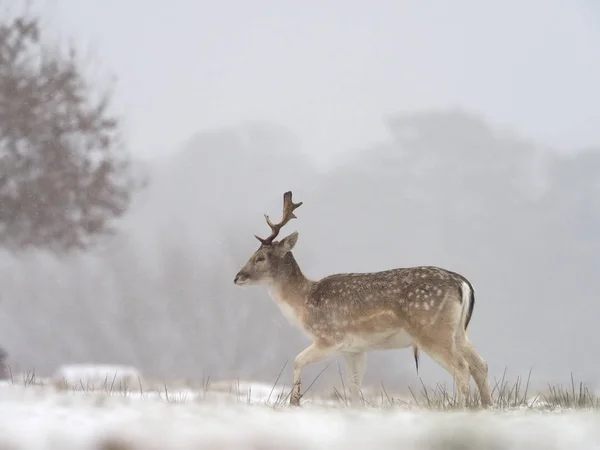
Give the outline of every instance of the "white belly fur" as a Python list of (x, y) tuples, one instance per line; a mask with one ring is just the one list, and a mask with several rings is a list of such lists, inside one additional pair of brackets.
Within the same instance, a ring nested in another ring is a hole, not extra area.
[(345, 351), (357, 351), (393, 349), (407, 348), (412, 345), (413, 341), (412, 337), (404, 330), (400, 330), (400, 331), (389, 333), (352, 334), (346, 335), (341, 346), (340, 350)]
[[(405, 330), (391, 331), (375, 333), (363, 333), (347, 334), (340, 343), (339, 351), (347, 351), (351, 352), (358, 351), (393, 349), (398, 349), (410, 347), (413, 342), (412, 338)], [(269, 288), (268, 292), (279, 308), (283, 316), (293, 325), (308, 334), (303, 325), (301, 318), (295, 309), (287, 302), (282, 297), (278, 290)]]

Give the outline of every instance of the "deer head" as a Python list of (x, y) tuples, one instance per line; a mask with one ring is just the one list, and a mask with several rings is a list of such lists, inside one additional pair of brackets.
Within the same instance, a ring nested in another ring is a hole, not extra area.
[(297, 231), (291, 234), (279, 241), (275, 240), (283, 226), (296, 217), (294, 214), (294, 210), (301, 206), (303, 202), (295, 203), (292, 202), (292, 191), (287, 191), (283, 197), (283, 217), (280, 223), (274, 224), (270, 221), (269, 216), (265, 214), (265, 219), (271, 230), (271, 235), (266, 238), (255, 237), (260, 241), (261, 245), (235, 277), (234, 283), (238, 285), (250, 285), (267, 284), (272, 283), (281, 272), (282, 266), (286, 264), (286, 257), (291, 251), (297, 242), (298, 236)]

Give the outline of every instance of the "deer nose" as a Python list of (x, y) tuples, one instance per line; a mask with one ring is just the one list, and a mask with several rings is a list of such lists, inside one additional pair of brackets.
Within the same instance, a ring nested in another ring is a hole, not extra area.
[(237, 274), (234, 279), (234, 284), (238, 284), (239, 282), (244, 280), (245, 278), (245, 277), (241, 272)]

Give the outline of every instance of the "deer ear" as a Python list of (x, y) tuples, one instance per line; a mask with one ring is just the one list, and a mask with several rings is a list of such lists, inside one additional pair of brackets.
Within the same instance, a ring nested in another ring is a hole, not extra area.
[(281, 240), (278, 245), (278, 250), (284, 254), (290, 252), (294, 247), (295, 246), (298, 239), (298, 232), (294, 232), (289, 235)]

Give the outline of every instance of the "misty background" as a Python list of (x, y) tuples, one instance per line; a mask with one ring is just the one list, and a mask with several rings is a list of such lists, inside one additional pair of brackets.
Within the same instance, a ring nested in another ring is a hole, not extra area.
[[(16, 252), (8, 245), (0, 254), (0, 346), (7, 351), (12, 369), (49, 374), (64, 362), (130, 363), (151, 377), (274, 380), (286, 360), (289, 379), (294, 356), (310, 343), (305, 336), (286, 321), (263, 288), (238, 288), (232, 278), (259, 245), (253, 235), (269, 234), (262, 214), (281, 215), (283, 191), (293, 190), (295, 201), (305, 202), (282, 234), (300, 231), (295, 255), (305, 274), (313, 280), (337, 272), (371, 271), (418, 265), (437, 265), (466, 275), (476, 288), (476, 304), (468, 335), (489, 364), (491, 376), (532, 374), (534, 383), (569, 382), (571, 376), (595, 386), (600, 375), (597, 332), (600, 253), (600, 89), (600, 6), (588, 1), (422, 2), (304, 2), (293, 5), (279, 2), (130, 2), (58, 0), (37, 5), (50, 37), (68, 37), (95, 56), (85, 69), (102, 84), (105, 72), (116, 75), (114, 106), (122, 118), (124, 141), (135, 171), (146, 180), (114, 224), (117, 233), (94, 247), (64, 255), (40, 246)], [(410, 350), (370, 352), (364, 383), (400, 387), (417, 380)], [(420, 375), (425, 382), (449, 381), (449, 376), (425, 355)], [(329, 364), (324, 380), (338, 381), (336, 360), (306, 369), (309, 378)]]

